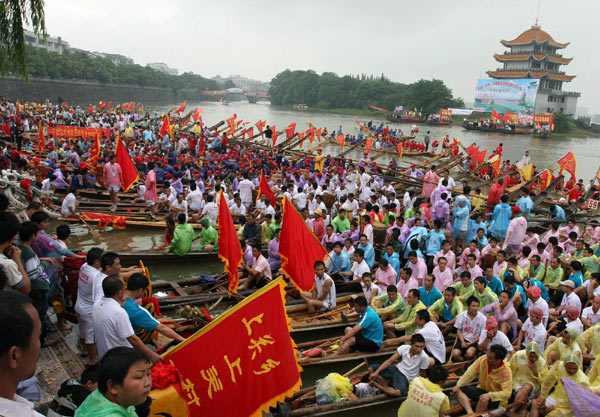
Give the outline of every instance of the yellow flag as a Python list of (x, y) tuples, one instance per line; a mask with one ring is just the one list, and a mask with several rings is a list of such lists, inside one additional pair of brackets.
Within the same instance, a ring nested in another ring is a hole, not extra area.
[(530, 165), (523, 167), (520, 171), (524, 181), (529, 181), (531, 178), (533, 174), (533, 164), (530, 164)]

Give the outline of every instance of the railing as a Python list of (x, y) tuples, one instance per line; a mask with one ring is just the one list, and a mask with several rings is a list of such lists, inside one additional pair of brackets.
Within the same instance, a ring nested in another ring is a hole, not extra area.
[(543, 71), (550, 72), (556, 74), (565, 75), (565, 72), (552, 70), (547, 68), (538, 68), (527, 67), (523, 68), (511, 68), (507, 69), (503, 68), (497, 68), (497, 71), (502, 72), (523, 71), (529, 71), (536, 72)]
[(541, 53), (555, 57), (563, 58), (562, 57), (564, 56), (561, 54), (556, 54), (549, 51), (531, 50), (527, 51), (514, 52), (510, 51), (504, 51), (503, 55), (512, 55), (533, 54), (541, 54)]
[(564, 91), (557, 89), (542, 88), (538, 88), (538, 92), (544, 94), (552, 95), (557, 96), (569, 96), (580, 97), (582, 93), (576, 92)]

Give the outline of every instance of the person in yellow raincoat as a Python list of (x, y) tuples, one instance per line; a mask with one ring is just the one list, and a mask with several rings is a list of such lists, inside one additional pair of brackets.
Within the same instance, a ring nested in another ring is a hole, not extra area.
[[(538, 343), (533, 340), (526, 348), (515, 353), (511, 358), (509, 363), (513, 378), (514, 402), (526, 404), (530, 400), (540, 391), (541, 383), (544, 379), (548, 370), (546, 363), (541, 354), (540, 348)], [(522, 406), (522, 405), (512, 409), (516, 414)]]
[(448, 410), (449, 410), (450, 404), (448, 397), (443, 392), (442, 387), (448, 376), (448, 371), (443, 367), (438, 365), (430, 369), (428, 378), (420, 377), (416, 378), (410, 383), (407, 396), (398, 411), (398, 417), (438, 417)]
[(318, 149), (317, 150), (317, 154), (315, 157), (315, 162), (314, 171), (317, 172), (323, 172), (324, 164), (324, 156), (322, 153), (322, 149), (320, 148)]
[(587, 375), (590, 381), (591, 389), (595, 394), (600, 395), (600, 353), (595, 356), (593, 367), (588, 371)]
[(595, 355), (600, 354), (600, 324), (596, 324), (598, 325), (593, 326), (586, 330), (577, 337), (577, 342), (582, 352), (584, 360), (593, 360)]
[[(507, 354), (507, 350), (503, 346), (495, 344), (490, 347), (486, 355), (479, 357), (466, 371), (460, 378), (452, 391), (460, 403), (464, 408), (467, 414), (473, 413), (470, 401), (472, 400), (477, 403), (475, 411), (478, 413), (506, 405), (511, 395), (513, 385), (512, 380), (512, 373), (510, 368), (504, 360)], [(477, 387), (466, 386), (476, 378), (479, 380)]]
[[(547, 417), (566, 417), (574, 415), (569, 402), (565, 388), (562, 382), (561, 378), (566, 377), (585, 388), (590, 389), (590, 382), (588, 378), (581, 369), (581, 357), (571, 354), (561, 357), (563, 360), (557, 362), (551, 367), (542, 383), (541, 388), (540, 396), (537, 400), (533, 401), (530, 413), (530, 417), (538, 417), (543, 410)], [(549, 397), (549, 393), (554, 387), (554, 391)]]
[(563, 331), (562, 337), (555, 340), (547, 347), (544, 353), (544, 359), (549, 366), (567, 355), (573, 354), (581, 359), (582, 357), (582, 352), (578, 343), (577, 342), (577, 331), (571, 328), (568, 328)]

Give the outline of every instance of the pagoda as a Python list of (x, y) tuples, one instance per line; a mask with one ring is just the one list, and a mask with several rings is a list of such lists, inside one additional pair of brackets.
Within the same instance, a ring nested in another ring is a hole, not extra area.
[(522, 79), (531, 78), (540, 79), (535, 105), (535, 114), (562, 112), (574, 116), (576, 110), (577, 100), (581, 93), (562, 91), (563, 83), (572, 81), (576, 75), (567, 75), (560, 70), (560, 66), (569, 64), (573, 58), (565, 58), (557, 52), (567, 47), (569, 43), (561, 43), (554, 40), (547, 32), (543, 31), (536, 20), (535, 25), (510, 41), (502, 40), (501, 44), (510, 49), (502, 54), (495, 54), (494, 58), (499, 62), (503, 63), (503, 67), (496, 70), (486, 72), (490, 77), (496, 79)]

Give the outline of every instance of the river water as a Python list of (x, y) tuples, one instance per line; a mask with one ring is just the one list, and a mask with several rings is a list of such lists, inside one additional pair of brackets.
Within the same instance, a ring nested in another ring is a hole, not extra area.
[[(465, 146), (475, 142), (483, 148), (494, 149), (502, 142), (504, 146), (504, 158), (514, 161), (520, 159), (526, 150), (530, 151), (531, 159), (541, 168), (554, 166), (556, 161), (570, 151), (574, 152), (577, 158), (577, 175), (587, 181), (594, 177), (600, 164), (600, 137), (574, 138), (555, 138), (543, 139), (525, 135), (492, 134), (465, 130), (459, 126), (447, 126), (441, 127), (422, 125), (417, 140), (422, 140), (427, 130), (431, 131), (432, 141), (447, 135), (460, 139)], [(289, 109), (274, 107), (267, 103), (250, 104), (244, 101), (232, 102), (227, 106), (216, 102), (188, 103), (188, 111), (196, 107), (202, 107), (204, 111), (202, 117), (205, 124), (210, 126), (235, 114), (241, 119), (255, 124), (260, 118), (281, 131), (291, 123), (296, 122), (298, 131), (308, 128), (307, 121), (318, 127), (326, 128), (330, 131), (342, 127), (343, 132), (353, 134), (359, 133), (354, 116), (308, 111), (297, 111)], [(146, 250), (155, 248), (162, 243), (163, 231), (131, 230), (120, 231), (109, 228), (101, 232), (101, 239), (94, 239), (85, 227), (73, 225), (72, 228), (74, 235), (71, 243), (74, 247), (85, 250), (98, 245), (109, 250)], [(151, 271), (155, 279), (173, 280), (190, 277), (202, 273), (214, 273), (222, 271), (222, 263), (215, 263), (198, 265), (183, 263), (174, 270), (171, 266), (154, 266)], [(339, 146), (331, 144), (323, 144), (324, 151), (333, 155), (339, 153)], [(148, 107), (148, 111), (161, 113), (170, 110), (171, 106)], [(376, 123), (388, 123), (384, 119), (357, 117), (361, 123), (372, 120)], [(348, 155), (353, 158), (361, 158), (361, 150), (355, 150)], [(392, 124), (409, 132), (410, 124)], [(385, 156), (377, 160), (381, 163), (386, 163), (389, 159)], [(281, 134), (279, 141), (283, 141), (285, 135)], [(310, 148), (307, 143), (304, 149)]]

